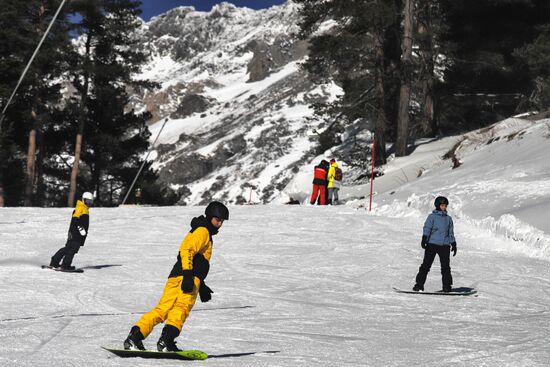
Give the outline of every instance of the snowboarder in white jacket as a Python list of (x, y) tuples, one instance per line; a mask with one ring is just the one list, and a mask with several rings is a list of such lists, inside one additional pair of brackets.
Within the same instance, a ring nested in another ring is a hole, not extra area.
[(457, 246), (454, 234), (452, 218), (448, 215), (446, 210), (449, 203), (448, 199), (442, 196), (438, 196), (435, 200), (434, 204), (436, 209), (428, 216), (424, 224), (421, 243), (421, 247), (425, 250), (423, 262), (416, 277), (416, 283), (413, 288), (414, 291), (423, 291), (427, 275), (435, 258), (436, 254), (438, 255), (440, 260), (443, 288), (444, 293), (452, 291), (452, 278), (450, 264), (450, 252), (453, 252), (453, 256), (456, 256), (457, 250)]

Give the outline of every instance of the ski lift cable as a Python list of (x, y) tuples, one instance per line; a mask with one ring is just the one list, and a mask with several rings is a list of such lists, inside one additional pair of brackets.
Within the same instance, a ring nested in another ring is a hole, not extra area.
[(0, 132), (3, 120), (4, 120), (6, 111), (11, 102), (16, 94), (18, 89), (36, 56), (38, 53), (43, 43), (49, 32), (56, 20), (60, 12), (64, 5), (67, 0), (62, 0), (62, 1), (53, 17), (35, 50), (19, 79), (17, 84), (2, 111), (0, 117)]
[(141, 173), (144, 167), (147, 162), (147, 160), (151, 151), (154, 147), (161, 133), (165, 126), (168, 121), (168, 118), (165, 118), (164, 122), (152, 145), (150, 146), (149, 150), (146, 155), (140, 168), (128, 190), (121, 204), (119, 205), (124, 205), (137, 180)]

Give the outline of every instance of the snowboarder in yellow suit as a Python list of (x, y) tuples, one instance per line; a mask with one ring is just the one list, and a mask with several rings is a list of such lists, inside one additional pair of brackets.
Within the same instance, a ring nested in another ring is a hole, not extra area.
[(157, 343), (157, 351), (180, 351), (176, 344), (175, 339), (180, 333), (184, 323), (196, 301), (198, 294), (202, 302), (208, 302), (213, 292), (204, 282), (209, 270), (209, 263), (212, 253), (212, 236), (217, 234), (223, 223), (229, 216), (229, 211), (224, 204), (214, 201), (207, 206), (204, 216), (196, 217), (191, 221), (191, 229), (181, 244), (176, 262), (170, 274), (162, 295), (156, 307), (142, 316), (140, 320), (132, 327), (128, 336), (124, 343), (124, 348), (145, 350), (142, 342), (151, 332), (156, 324), (166, 322), (161, 335)]
[(80, 247), (84, 246), (88, 234), (89, 224), (89, 208), (93, 202), (93, 194), (89, 192), (85, 192), (82, 197), (82, 200), (78, 200), (72, 214), (67, 240), (66, 244), (55, 253), (51, 258), (50, 267), (55, 268), (60, 268), (63, 270), (74, 271), (75, 267), (71, 265), (74, 257), (79, 251)]

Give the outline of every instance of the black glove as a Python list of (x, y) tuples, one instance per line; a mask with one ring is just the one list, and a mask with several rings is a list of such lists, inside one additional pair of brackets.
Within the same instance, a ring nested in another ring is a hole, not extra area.
[(422, 238), (421, 242), (421, 246), (424, 250), (425, 249), (427, 244), (428, 240), (427, 236), (423, 235)]
[(456, 242), (452, 242), (454, 243), (451, 243), (451, 252), (453, 252), (453, 256), (456, 256), (457, 250), (457, 246)]
[(202, 280), (199, 289), (199, 294), (201, 302), (208, 302), (212, 298), (211, 294), (214, 293)]
[(183, 280), (181, 286), (181, 290), (185, 293), (189, 293), (193, 292), (194, 286), (194, 278), (193, 271), (191, 270), (184, 270), (183, 273)]
[(197, 277), (203, 281), (204, 281), (208, 274), (209, 270), (209, 263), (203, 255), (199, 253), (200, 254), (196, 254), (193, 258), (193, 274)]

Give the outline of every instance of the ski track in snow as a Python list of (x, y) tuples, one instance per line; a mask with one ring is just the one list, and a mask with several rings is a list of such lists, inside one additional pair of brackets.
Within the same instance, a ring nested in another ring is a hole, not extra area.
[[(231, 216), (215, 239), (212, 266), (207, 282), (215, 292), (210, 303), (197, 302), (178, 340), (180, 347), (201, 349), (211, 354), (257, 352), (248, 356), (214, 359), (190, 364), (216, 366), (545, 366), (550, 357), (546, 342), (549, 334), (550, 298), (548, 260), (519, 254), (506, 244), (488, 228), (473, 226), (468, 220), (454, 217), (460, 252), (451, 261), (455, 286), (474, 286), (479, 292), (476, 296), (460, 297), (418, 296), (394, 293), (390, 286), (412, 287), (422, 256), (419, 240), (425, 213), (412, 207), (407, 215), (395, 216), (343, 206), (325, 207), (271, 205), (230, 207)], [(2, 224), (0, 271), (0, 314), (0, 366), (180, 366), (183, 362), (125, 359), (110, 355), (99, 346), (120, 347), (130, 328), (144, 312), (155, 306), (192, 217), (201, 214), (203, 207), (140, 208), (91, 209), (90, 234), (86, 244), (75, 257), (75, 265), (86, 268), (84, 274), (68, 274), (38, 268), (64, 243), (70, 215), (69, 209), (8, 208), (0, 210), (0, 222), (13, 224)], [(426, 289), (441, 289), (439, 264), (437, 259), (428, 277)], [(160, 324), (144, 343), (153, 349), (162, 328)]]

